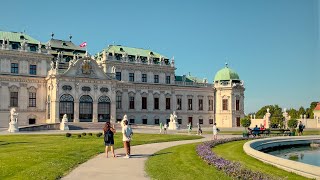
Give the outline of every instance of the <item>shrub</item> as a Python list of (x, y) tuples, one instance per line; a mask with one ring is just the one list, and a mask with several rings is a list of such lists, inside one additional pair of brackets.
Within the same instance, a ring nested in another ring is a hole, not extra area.
[(78, 138), (81, 138), (81, 134), (78, 134)]
[(243, 126), (245, 129), (251, 125), (251, 119), (248, 118), (248, 117), (244, 117), (246, 118), (242, 118), (240, 121), (242, 127)]
[(270, 126), (274, 128), (282, 128), (283, 126), (283, 117), (271, 117), (270, 122)]
[(71, 137), (73, 135), (70, 133), (66, 133), (66, 137)]
[(102, 135), (102, 133), (100, 132), (96, 134), (97, 137), (101, 137)]
[(298, 120), (294, 119), (290, 119), (288, 122), (288, 126), (291, 130), (293, 133), (293, 130), (297, 127), (298, 123)]
[(82, 136), (86, 136), (86, 133), (84, 132), (83, 131)]
[(88, 133), (89, 136), (92, 136), (92, 133)]

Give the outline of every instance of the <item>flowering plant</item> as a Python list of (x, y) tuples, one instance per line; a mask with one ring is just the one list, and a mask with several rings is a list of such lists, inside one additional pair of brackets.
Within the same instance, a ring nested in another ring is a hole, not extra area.
[(229, 176), (230, 176), (236, 179), (243, 179), (248, 180), (246, 179), (263, 180), (267, 180), (274, 179), (269, 176), (260, 172), (256, 172), (246, 168), (241, 165), (240, 163), (232, 161), (227, 160), (215, 154), (212, 150), (213, 147), (217, 145), (229, 142), (234, 141), (246, 140), (248, 138), (242, 138), (236, 137), (238, 138), (220, 139), (218, 140), (205, 142), (197, 146), (196, 151), (199, 156), (206, 162), (210, 165), (211, 165), (224, 172)]

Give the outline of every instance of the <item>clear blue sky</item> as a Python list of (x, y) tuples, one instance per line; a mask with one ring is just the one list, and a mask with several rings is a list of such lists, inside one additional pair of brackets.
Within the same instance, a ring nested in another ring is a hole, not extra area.
[(109, 44), (118, 44), (136, 47), (148, 48), (170, 57), (174, 56), (177, 67), (176, 74), (180, 75), (189, 73), (202, 78), (206, 76), (211, 83), (216, 72), (228, 61), (230, 67), (239, 73), (240, 78), (244, 80), (246, 85), (245, 102), (246, 113), (257, 111), (262, 105), (277, 104), (286, 108), (303, 106), (308, 108), (311, 101), (320, 101), (320, 47), (319, 43), (320, 19), (320, 2), (315, 0), (226, 0), (189, 1), (169, 0), (154, 1), (146, 0), (96, 1), (77, 1), (73, 0), (39, 1), (7, 0), (1, 2), (0, 30), (24, 31), (38, 40), (45, 42), (50, 39), (51, 32), (55, 32), (55, 38), (62, 39), (68, 39), (69, 34), (73, 34), (73, 41), (78, 44), (84, 41), (88, 42), (88, 49), (90, 53), (94, 54)]

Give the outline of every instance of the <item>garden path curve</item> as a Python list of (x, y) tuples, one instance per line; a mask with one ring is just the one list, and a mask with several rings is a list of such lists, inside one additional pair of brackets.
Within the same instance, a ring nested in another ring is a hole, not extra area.
[[(66, 176), (61, 179), (67, 180), (71, 180), (75, 179), (79, 180), (86, 179), (104, 180), (108, 178), (112, 178), (114, 180), (121, 180), (128, 179), (133, 180), (150, 179), (145, 172), (145, 162), (148, 157), (161, 150), (167, 148), (174, 146), (185, 144), (200, 142), (211, 140), (212, 135), (204, 135), (203, 134), (204, 138), (195, 140), (190, 140), (167, 142), (157, 143), (140, 145), (131, 147), (132, 158), (128, 159), (123, 158), (125, 152), (123, 148), (117, 149), (116, 148), (115, 153), (119, 156), (116, 158), (111, 158), (113, 157), (106, 158), (104, 153), (100, 154), (97, 156), (80, 165), (73, 170)], [(222, 138), (235, 137), (230, 135), (222, 135), (218, 138)], [(111, 154), (109, 151), (109, 157)]]

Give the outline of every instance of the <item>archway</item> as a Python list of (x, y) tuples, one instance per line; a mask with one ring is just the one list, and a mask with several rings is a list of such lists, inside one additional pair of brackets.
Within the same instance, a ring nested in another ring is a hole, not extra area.
[(59, 116), (60, 122), (63, 117), (64, 114), (67, 114), (68, 120), (70, 122), (72, 122), (74, 118), (74, 98), (69, 94), (64, 94), (60, 97), (59, 108)]
[(109, 122), (110, 120), (110, 98), (107, 96), (101, 96), (98, 100), (98, 122)]
[(88, 95), (84, 95), (80, 97), (79, 104), (79, 121), (82, 122), (92, 122), (93, 110), (93, 102), (92, 98)]

